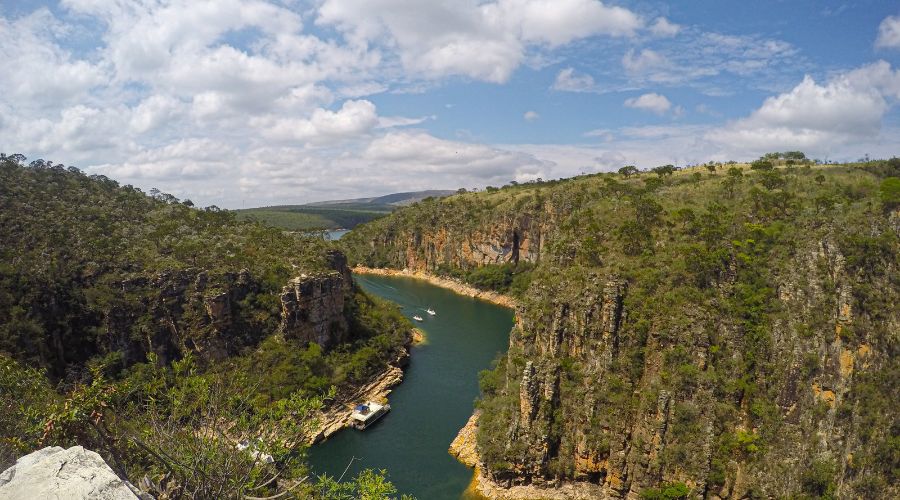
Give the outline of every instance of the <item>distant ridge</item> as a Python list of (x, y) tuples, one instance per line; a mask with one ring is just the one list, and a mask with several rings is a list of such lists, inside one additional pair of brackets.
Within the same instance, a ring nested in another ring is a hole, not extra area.
[(421, 191), (397, 193), (376, 197), (323, 201), (300, 205), (279, 205), (237, 210), (238, 219), (256, 219), (269, 225), (289, 231), (302, 231), (336, 229), (351, 229), (359, 225), (389, 214), (400, 207), (409, 205), (430, 197), (443, 197), (455, 194), (453, 190), (426, 190)]
[(406, 206), (429, 197), (443, 197), (451, 195), (456, 191), (448, 190), (427, 190), (422, 191), (396, 193), (377, 197), (325, 201), (310, 203), (302, 206), (328, 206), (351, 205), (360, 205), (364, 204), (377, 205)]

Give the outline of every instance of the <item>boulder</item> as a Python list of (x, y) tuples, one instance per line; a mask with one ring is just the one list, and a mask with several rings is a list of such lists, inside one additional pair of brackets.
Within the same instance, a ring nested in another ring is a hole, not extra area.
[(129, 483), (119, 478), (98, 453), (76, 446), (66, 449), (54, 446), (41, 449), (18, 459), (15, 464), (0, 474), (0, 499), (22, 499), (35, 500), (64, 498), (71, 499), (131, 500), (153, 498), (142, 493)]

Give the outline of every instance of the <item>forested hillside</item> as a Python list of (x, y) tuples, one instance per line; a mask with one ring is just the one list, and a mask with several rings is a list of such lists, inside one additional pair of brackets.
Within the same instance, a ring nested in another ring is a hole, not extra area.
[(652, 498), (706, 497), (895, 498), (900, 467), (900, 437), (898, 337), (900, 330), (900, 159), (845, 165), (812, 165), (798, 153), (768, 155), (752, 164), (710, 164), (682, 170), (666, 165), (645, 173), (628, 166), (613, 174), (599, 174), (558, 181), (507, 186), (419, 203), (354, 230), (340, 241), (353, 263), (451, 274), (481, 287), (494, 287), (520, 297), (508, 354), (482, 376), (478, 444), (484, 489), (525, 486), (522, 496), (547, 497), (562, 485), (574, 485), (592, 494)]
[[(213, 207), (202, 209), (155, 190), (147, 194), (101, 176), (88, 176), (76, 169), (37, 160), (26, 166), (21, 155), (0, 158), (0, 463), (42, 446), (79, 444), (100, 452), (115, 470), (157, 494), (173, 497), (220, 498), (247, 495), (264, 496), (286, 491), (324, 497), (357, 494), (357, 488), (392, 491), (381, 475), (368, 473), (357, 482), (307, 481), (303, 449), (320, 407), (335, 391), (349, 390), (386, 369), (406, 348), (410, 326), (397, 310), (363, 294), (353, 285), (344, 256), (320, 239), (295, 236), (254, 223), (236, 221), (234, 214)], [(241, 439), (249, 443), (250, 451), (238, 449)]]

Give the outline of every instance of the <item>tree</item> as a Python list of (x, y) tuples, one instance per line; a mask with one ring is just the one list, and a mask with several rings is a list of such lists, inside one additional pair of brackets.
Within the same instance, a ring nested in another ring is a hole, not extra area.
[(736, 167), (730, 167), (727, 173), (727, 178), (723, 181), (723, 185), (727, 191), (729, 195), (729, 197), (733, 197), (735, 188), (742, 181), (743, 177), (743, 173), (741, 169)]
[(774, 170), (760, 172), (760, 181), (768, 190), (772, 190), (782, 186), (785, 184), (785, 179), (778, 171)]
[(671, 176), (676, 169), (673, 165), (669, 164), (668, 165), (664, 165), (653, 168), (652, 171), (660, 177), (667, 176)]
[(711, 163), (707, 163), (706, 166), (707, 170), (712, 173), (715, 173), (717, 169), (717, 165), (715, 163), (709, 162)]
[(629, 166), (625, 166), (619, 169), (617, 172), (627, 178), (631, 176), (640, 173), (636, 166), (630, 165)]

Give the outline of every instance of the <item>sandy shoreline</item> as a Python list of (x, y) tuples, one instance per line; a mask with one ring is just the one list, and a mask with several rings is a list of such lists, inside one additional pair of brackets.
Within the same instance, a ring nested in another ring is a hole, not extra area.
[(415, 271), (407, 269), (401, 270), (382, 268), (371, 268), (363, 266), (357, 266), (352, 269), (353, 273), (364, 275), (372, 275), (404, 277), (422, 280), (436, 286), (450, 290), (458, 294), (483, 300), (501, 306), (515, 309), (518, 303), (511, 297), (501, 294), (495, 292), (480, 290), (455, 279), (441, 277), (422, 271)]

